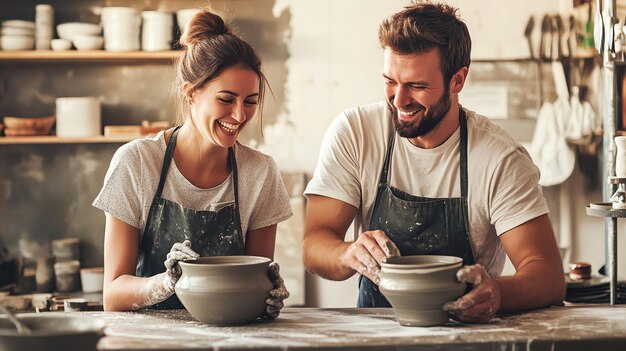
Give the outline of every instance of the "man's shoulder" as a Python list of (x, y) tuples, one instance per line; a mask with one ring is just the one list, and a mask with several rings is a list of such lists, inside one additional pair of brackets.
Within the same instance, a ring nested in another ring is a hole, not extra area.
[(482, 145), (490, 149), (495, 148), (495, 150), (509, 151), (522, 147), (521, 143), (514, 138), (504, 129), (490, 120), (489, 118), (467, 109), (464, 109), (466, 113), (468, 122), (468, 128), (470, 135), (471, 141), (475, 146)]

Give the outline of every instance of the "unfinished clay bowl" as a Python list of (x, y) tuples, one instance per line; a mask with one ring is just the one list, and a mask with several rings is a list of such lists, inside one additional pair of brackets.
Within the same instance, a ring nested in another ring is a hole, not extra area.
[(40, 351), (54, 351), (77, 350), (96, 351), (98, 341), (104, 334), (105, 323), (90, 316), (82, 316), (70, 315), (64, 312), (50, 312), (45, 314), (28, 313), (20, 314), (16, 316), (21, 323), (31, 330), (31, 334), (19, 334), (13, 324), (4, 316), (0, 316), (0, 350), (15, 351), (19, 350)]
[(456, 273), (463, 263), (462, 258), (451, 256), (425, 255), (388, 258), (386, 262), (381, 264), (381, 279), (379, 287), (382, 293), (392, 305), (397, 321), (403, 326), (431, 326), (440, 325), (448, 321), (448, 313), (442, 310), (442, 305), (446, 302), (451, 301), (461, 296), (466, 289), (466, 285), (458, 282), (456, 278)]
[(268, 269), (270, 261), (268, 258), (252, 256), (214, 256), (210, 257), (204, 257), (179, 263), (182, 270), (182, 274), (175, 287), (176, 294), (189, 313), (195, 318), (206, 324), (220, 326), (244, 324), (253, 321), (262, 314), (266, 306), (265, 302), (273, 286), (268, 275)]

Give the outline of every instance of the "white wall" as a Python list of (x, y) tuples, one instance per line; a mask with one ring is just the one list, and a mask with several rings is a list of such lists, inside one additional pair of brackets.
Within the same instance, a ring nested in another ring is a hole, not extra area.
[[(281, 167), (313, 173), (320, 143), (326, 128), (341, 110), (356, 105), (382, 100), (382, 53), (378, 44), (377, 31), (380, 21), (409, 2), (404, 0), (322, 0), (312, 1), (290, 0), (277, 0), (274, 12), (279, 13), (287, 8), (292, 15), (291, 31), (287, 40), (289, 51), (286, 107), (287, 115), (282, 117), (290, 122), (288, 130), (275, 126), (268, 127), (264, 149), (276, 158)], [(535, 16), (535, 28), (539, 28), (541, 16), (545, 13), (567, 13), (571, 7), (571, 0), (531, 1), (524, 2), (509, 0), (449, 0), (449, 4), (460, 7), (460, 15), (465, 19), (473, 39), (473, 58), (505, 58), (528, 57), (528, 47), (523, 33), (530, 15)], [(585, 259), (592, 262), (597, 269), (603, 262), (604, 258), (602, 220), (585, 216), (584, 205), (591, 201), (600, 201), (599, 192), (587, 194), (576, 190), (574, 195), (575, 213), (572, 228), (575, 232), (573, 260)], [(347, 282), (317, 282), (312, 293), (317, 304), (324, 307), (354, 306), (356, 302), (356, 282), (352, 280)], [(578, 189), (582, 182), (580, 175), (574, 175), (572, 189)], [(620, 266), (623, 273), (626, 266), (624, 261)]]

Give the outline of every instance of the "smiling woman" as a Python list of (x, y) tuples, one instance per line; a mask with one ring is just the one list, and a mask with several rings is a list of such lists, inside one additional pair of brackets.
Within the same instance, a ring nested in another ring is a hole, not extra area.
[[(182, 273), (178, 261), (206, 256), (252, 255), (273, 259), (277, 224), (292, 215), (288, 195), (275, 162), (268, 156), (237, 141), (241, 132), (262, 106), (266, 81), (261, 69), (261, 61), (251, 46), (233, 33), (220, 17), (207, 11), (199, 11), (191, 20), (181, 40), (185, 51), (179, 63), (176, 86), (181, 102), (181, 126), (159, 133), (155, 138), (136, 140), (121, 147), (114, 156), (101, 191), (93, 204), (106, 213), (105, 249), (104, 308), (108, 310), (135, 310), (145, 307), (170, 308), (183, 308), (175, 294), (174, 286)], [(276, 318), (288, 294), (276, 264), (272, 262), (268, 271), (273, 287), (266, 301), (267, 305), (260, 318)]]

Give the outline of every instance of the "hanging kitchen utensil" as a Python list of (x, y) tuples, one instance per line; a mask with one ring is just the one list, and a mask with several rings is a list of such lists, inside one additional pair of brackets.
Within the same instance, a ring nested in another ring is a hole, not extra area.
[(556, 36), (556, 41), (557, 43), (556, 48), (557, 58), (559, 59), (564, 57), (564, 51), (562, 43), (562, 41), (564, 34), (564, 25), (561, 16), (557, 14), (557, 15), (554, 16), (553, 28), (554, 30), (553, 34), (557, 35)]
[(571, 14), (569, 17), (569, 28), (566, 40), (566, 45), (568, 53), (568, 57), (572, 58), (575, 56), (575, 52), (577, 47), (577, 25), (575, 17)]
[(530, 57), (532, 59), (536, 58), (535, 57), (532, 41), (532, 33), (534, 26), (534, 17), (532, 16), (531, 15), (528, 21), (524, 32), (524, 37), (525, 35), (528, 44)]
[(601, 0), (596, 0), (596, 10), (594, 18), (594, 44), (597, 51), (602, 54), (604, 47), (604, 40), (605, 36), (604, 29), (604, 23), (602, 13)]
[(541, 34), (540, 39), (539, 58), (546, 60), (550, 57), (550, 47), (549, 36), (551, 36), (551, 21), (549, 15), (544, 15), (541, 25)]
[(558, 59), (559, 53), (559, 47), (558, 49), (559, 42), (559, 38), (557, 28), (557, 22), (554, 16), (550, 16), (549, 18), (550, 28), (550, 49), (549, 58), (552, 60)]

